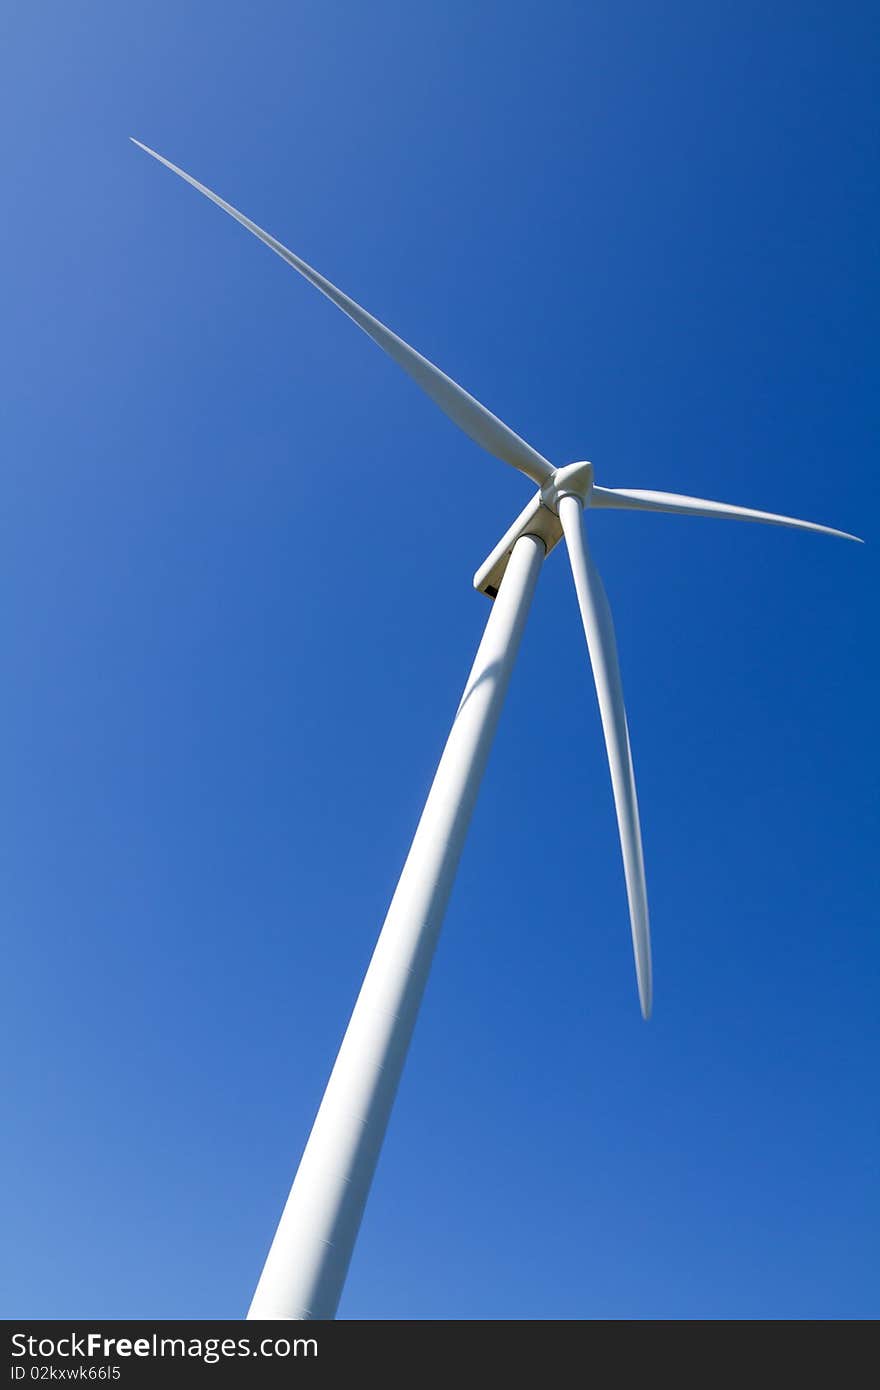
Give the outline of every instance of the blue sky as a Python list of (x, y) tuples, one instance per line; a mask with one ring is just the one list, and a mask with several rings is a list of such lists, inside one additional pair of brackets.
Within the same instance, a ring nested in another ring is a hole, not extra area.
[(456, 378), (557, 464), (590, 457), (602, 484), (689, 492), (820, 520), (865, 536), (866, 547), (773, 529), (658, 516), (595, 515), (590, 534), (615, 614), (641, 804), (655, 953), (655, 1018), (640, 1021), (607, 766), (571, 579), (560, 550), (543, 573), (341, 1307), (341, 1318), (875, 1318), (878, 1160), (876, 262), (877, 12), (867, 4), (550, 3), (29, 5), (13, 0), (1, 15), (4, 191), (3, 469), (5, 1088), (0, 1304), (6, 1317), (239, 1317), (246, 1308), (488, 613), (470, 577), (529, 495), (528, 482), (474, 447), (342, 316), (240, 229), (128, 143), (132, 133), (192, 172), (312, 262)]

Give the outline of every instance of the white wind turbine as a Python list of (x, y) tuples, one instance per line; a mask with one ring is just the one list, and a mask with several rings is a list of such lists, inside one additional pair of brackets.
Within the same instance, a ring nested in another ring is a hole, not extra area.
[(762, 522), (859, 540), (848, 533), (810, 522), (729, 504), (664, 492), (601, 487), (594, 483), (592, 463), (580, 462), (557, 468), (457, 384), (291, 251), (198, 181), (136, 139), (134, 143), (219, 206), (308, 280), (371, 337), (472, 440), (534, 481), (539, 489), (474, 576), (474, 586), (494, 603), (426, 803), (249, 1310), (248, 1319), (331, 1319), (335, 1315), (467, 830), (542, 562), (561, 537), (565, 538), (594, 677), (609, 764), (623, 860), (641, 1012), (647, 1020), (652, 1008), (652, 969), (646, 885), (635, 782), (613, 624), (604, 588), (588, 548), (581, 517), (585, 508), (651, 511)]

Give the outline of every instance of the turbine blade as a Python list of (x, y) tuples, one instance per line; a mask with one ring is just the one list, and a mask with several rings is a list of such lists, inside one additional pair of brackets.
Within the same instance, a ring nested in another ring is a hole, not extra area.
[(730, 504), (664, 492), (627, 489), (611, 489), (594, 486), (590, 496), (590, 505), (599, 508), (652, 511), (694, 516), (723, 517), (776, 525), (831, 535), (862, 543), (860, 537), (816, 523)]
[(298, 272), (347, 315), (395, 361), (463, 432), (491, 454), (517, 468), (539, 484), (553, 473), (552, 465), (527, 443), (461, 387), (303, 260), (204, 185), (152, 149), (131, 137), (133, 143), (199, 191), (247, 229)]
[(583, 527), (579, 500), (568, 494), (559, 500), (559, 517), (563, 528), (594, 677), (609, 764), (624, 867), (637, 980), (642, 1013), (646, 1020), (650, 1017), (652, 1005), (652, 965), (646, 883), (636, 789), (613, 622), (603, 585), (589, 552)]

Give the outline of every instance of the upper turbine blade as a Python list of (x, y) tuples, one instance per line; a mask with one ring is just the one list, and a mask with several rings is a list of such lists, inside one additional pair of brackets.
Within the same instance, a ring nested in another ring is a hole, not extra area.
[(593, 671), (610, 769), (624, 867), (639, 995), (643, 1017), (649, 1019), (652, 1007), (652, 965), (646, 883), (636, 789), (613, 623), (605, 591), (588, 549), (582, 523), (580, 501), (567, 494), (560, 499), (558, 512), (565, 536)]
[(694, 516), (716, 516), (772, 524), (826, 534), (861, 542), (861, 538), (820, 524), (730, 504), (664, 492), (627, 489), (611, 489), (594, 486), (590, 496), (590, 505), (595, 507), (653, 511)]
[(491, 454), (512, 465), (540, 484), (553, 473), (552, 465), (527, 443), (455, 382), (300, 258), (217, 195), (155, 151), (131, 137), (135, 144), (203, 194), (256, 236), (343, 311), (416, 381), (421, 388), (460, 429)]

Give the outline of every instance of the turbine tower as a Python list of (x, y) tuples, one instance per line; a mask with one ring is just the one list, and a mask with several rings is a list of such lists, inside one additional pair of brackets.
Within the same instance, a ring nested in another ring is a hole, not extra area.
[(609, 765), (622, 854), (640, 1006), (646, 1020), (652, 1009), (652, 968), (647, 894), (636, 789), (612, 616), (602, 582), (590, 555), (582, 518), (586, 509), (644, 510), (768, 523), (858, 540), (855, 536), (819, 524), (729, 504), (670, 493), (598, 486), (589, 461), (556, 467), (457, 384), (313, 268), (212, 191), (136, 139), (134, 143), (220, 207), (303, 276), (372, 338), (472, 440), (531, 479), (539, 488), (473, 578), (474, 587), (492, 600), (491, 611), (425, 806), (247, 1315), (249, 1319), (333, 1319), (336, 1311), (407, 1052), (464, 841), (543, 560), (563, 536), (568, 551), (595, 684)]

